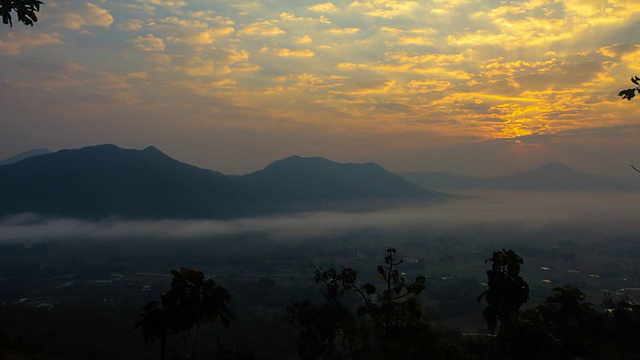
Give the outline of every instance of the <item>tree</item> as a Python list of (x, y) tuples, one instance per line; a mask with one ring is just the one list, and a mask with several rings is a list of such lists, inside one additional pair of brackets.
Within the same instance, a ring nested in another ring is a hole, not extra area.
[(322, 292), (326, 300), (325, 304), (314, 304), (309, 300), (292, 303), (287, 309), (289, 322), (296, 326), (299, 332), (299, 337), (297, 341), (298, 353), (302, 359), (329, 359), (333, 357), (336, 340), (340, 337), (346, 353), (350, 353), (355, 341), (354, 336), (355, 322), (350, 313), (349, 309), (342, 304), (342, 297), (348, 291), (354, 288), (357, 275), (355, 270), (348, 268), (340, 271), (334, 268), (325, 271), (321, 268), (316, 268), (314, 277), (316, 284), (322, 283), (325, 287)]
[[(385, 257), (385, 264), (377, 266), (377, 271), (382, 283), (380, 290), (372, 283), (359, 284), (357, 280), (357, 272), (350, 268), (339, 270), (332, 268), (325, 270), (317, 268), (315, 274), (315, 283), (324, 285), (323, 294), (326, 300), (325, 304), (315, 304), (308, 300), (294, 303), (288, 307), (289, 321), (299, 329), (298, 350), (301, 359), (336, 359), (340, 358), (365, 359), (460, 359), (465, 358), (455, 344), (441, 341), (441, 337), (449, 335), (438, 330), (435, 326), (428, 324), (417, 297), (425, 288), (426, 278), (420, 274), (413, 280), (406, 280), (397, 269), (402, 262), (396, 258), (396, 249), (389, 248)], [(360, 305), (347, 306), (344, 297), (349, 295)]]
[(403, 260), (397, 260), (395, 256), (396, 252), (395, 248), (389, 248), (385, 257), (385, 265), (378, 265), (377, 271), (383, 281), (384, 288), (374, 301), (371, 296), (376, 294), (376, 287), (372, 284), (364, 284), (361, 288), (355, 287), (362, 297), (364, 304), (357, 309), (357, 314), (361, 316), (369, 315), (373, 323), (375, 336), (378, 343), (382, 345), (382, 352), (392, 356), (399, 342), (404, 343), (413, 336), (420, 335), (424, 332), (426, 323), (422, 313), (421, 307), (416, 298), (425, 288), (426, 277), (422, 275), (418, 275), (413, 282), (406, 282), (397, 269), (397, 266), (401, 264)]
[(0, 13), (2, 16), (2, 20), (4, 24), (13, 25), (12, 16), (12, 12), (16, 13), (18, 21), (26, 25), (32, 26), (37, 20), (36, 12), (40, 10), (41, 1), (37, 0), (0, 0)]
[(489, 330), (494, 333), (500, 321), (500, 332), (509, 331), (512, 326), (512, 318), (518, 313), (519, 309), (529, 298), (529, 286), (519, 274), (523, 259), (512, 250), (507, 251), (503, 249), (502, 251), (495, 251), (491, 259), (484, 260), (492, 263), (491, 269), (487, 271), (488, 283), (489, 288), (478, 297), (478, 302), (484, 298), (489, 305), (483, 310), (482, 315), (486, 320)]
[[(201, 322), (214, 322), (220, 319), (225, 327), (229, 326), (232, 315), (225, 305), (230, 302), (230, 295), (227, 289), (217, 285), (211, 278), (206, 278), (202, 271), (181, 267), (179, 271), (173, 270), (170, 290), (161, 296), (161, 302), (153, 301), (147, 303), (140, 313), (141, 318), (136, 324), (135, 328), (141, 328), (145, 341), (154, 343), (158, 338), (161, 343), (161, 359), (165, 360), (166, 341), (167, 335), (182, 333), (183, 334), (195, 326), (199, 329)], [(188, 358), (192, 358), (197, 346), (197, 333), (194, 342), (191, 347), (184, 341), (183, 350)]]
[(621, 90), (618, 94), (618, 96), (622, 97), (624, 99), (630, 100), (635, 97), (635, 93), (637, 90), (640, 95), (640, 78), (637, 76), (632, 76), (631, 78), (631, 82), (635, 84), (636, 86), (632, 88), (626, 89)]

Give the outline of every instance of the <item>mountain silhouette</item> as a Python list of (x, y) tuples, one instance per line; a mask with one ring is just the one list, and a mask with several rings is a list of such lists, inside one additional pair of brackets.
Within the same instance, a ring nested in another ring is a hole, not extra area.
[(97, 219), (112, 216), (131, 218), (229, 218), (280, 212), (318, 209), (354, 201), (389, 200), (440, 197), (441, 193), (426, 190), (407, 181), (375, 164), (342, 164), (321, 158), (304, 158), (295, 156), (274, 162), (263, 169), (244, 176), (227, 176), (215, 171), (203, 169), (175, 160), (153, 146), (140, 150), (123, 149), (113, 145), (106, 144), (30, 157), (12, 164), (0, 166), (0, 215), (30, 212), (50, 215)]
[(370, 199), (391, 198), (405, 198), (429, 196), (436, 197), (438, 193), (423, 189), (374, 163), (355, 164), (351, 163), (344, 164), (317, 157), (306, 158), (297, 156), (292, 156), (285, 159), (276, 161), (259, 171), (240, 177), (240, 181), (249, 189), (250, 195), (265, 201), (316, 201)]
[(413, 173), (401, 174), (404, 178), (418, 185), (432, 189), (444, 190), (461, 189), (481, 189), (514, 190), (559, 191), (609, 191), (636, 192), (640, 191), (640, 187), (621, 180), (605, 176), (580, 172), (560, 163), (552, 162), (526, 172), (517, 172), (507, 176), (487, 178), (462, 177), (444, 173)]
[(22, 160), (30, 157), (42, 155), (51, 153), (53, 152), (47, 149), (33, 149), (35, 150), (31, 150), (20, 153), (4, 160), (0, 161), (0, 165), (6, 165), (18, 162)]
[(138, 150), (122, 149), (113, 145), (98, 145), (75, 150), (62, 150), (51, 154), (28, 158), (16, 163), (0, 167), (0, 189), (4, 201), (0, 205), (0, 214), (31, 212), (68, 216), (98, 218), (113, 215), (136, 217), (186, 217), (207, 215), (221, 217), (233, 215), (234, 209), (230, 202), (235, 185), (230, 179), (220, 173), (199, 168), (176, 161), (154, 147)]

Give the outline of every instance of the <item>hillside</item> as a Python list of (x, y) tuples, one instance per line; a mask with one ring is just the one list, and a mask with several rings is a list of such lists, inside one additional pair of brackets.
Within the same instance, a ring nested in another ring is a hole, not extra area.
[(429, 196), (434, 197), (440, 195), (437, 192), (426, 190), (373, 163), (356, 164), (352, 163), (343, 164), (317, 157), (305, 158), (297, 156), (293, 156), (282, 160), (275, 161), (263, 169), (239, 178), (240, 182), (247, 188), (251, 196), (262, 201), (304, 201), (347, 200), (381, 198), (407, 198)]
[(0, 161), (0, 165), (6, 165), (18, 162), (27, 158), (52, 153), (50, 150), (46, 149), (33, 149), (35, 150), (31, 150), (20, 153), (10, 157), (4, 160)]
[(274, 162), (262, 170), (243, 176), (226, 176), (218, 172), (200, 168), (174, 160), (153, 146), (140, 150), (123, 149), (113, 145), (106, 144), (30, 157), (12, 164), (0, 166), (0, 195), (4, 201), (0, 204), (0, 215), (29, 212), (59, 216), (86, 218), (101, 218), (112, 216), (131, 218), (228, 218), (288, 211), (311, 210), (356, 201), (389, 200), (440, 196), (443, 194), (423, 189), (372, 163), (362, 164), (343, 164), (320, 158), (302, 158), (296, 156)]
[(424, 187), (432, 189), (445, 190), (487, 189), (502, 190), (560, 191), (603, 191), (636, 192), (640, 191), (640, 186), (606, 176), (581, 172), (575, 170), (563, 164), (557, 163), (549, 163), (540, 167), (524, 172), (517, 172), (507, 176), (487, 178), (464, 177), (443, 173), (407, 173), (401, 175), (407, 180)]

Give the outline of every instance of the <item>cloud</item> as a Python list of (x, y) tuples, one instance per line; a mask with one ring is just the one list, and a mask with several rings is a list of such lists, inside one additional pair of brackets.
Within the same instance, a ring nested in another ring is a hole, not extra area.
[(177, 36), (173, 36), (167, 37), (167, 40), (174, 43), (184, 43), (199, 51), (203, 49), (203, 46), (211, 45), (215, 43), (220, 39), (228, 36), (236, 30), (232, 27), (226, 26), (224, 27), (213, 27), (197, 32), (191, 32)]
[[(634, 2), (606, 1), (515, 1), (439, 0), (429, 1), (365, 0), (300, 2), (226, 1), (209, 2), (176, 0), (102, 1), (48, 3), (36, 27), (0, 33), (0, 57), (3, 88), (12, 93), (11, 102), (30, 105), (33, 97), (26, 89), (38, 91), (43, 113), (21, 116), (12, 128), (23, 127), (0, 148), (0, 153), (27, 146), (42, 147), (39, 141), (74, 145), (74, 131), (46, 140), (29, 129), (40, 128), (45, 108), (58, 113), (62, 122), (84, 116), (85, 105), (96, 109), (122, 96), (121, 113), (99, 123), (111, 132), (97, 131), (91, 137), (113, 142), (137, 142), (127, 130), (136, 121), (115, 120), (128, 118), (165, 126), (139, 135), (148, 139), (154, 136), (167, 140), (177, 132), (192, 137), (211, 131), (211, 124), (224, 124), (242, 129), (274, 127), (286, 134), (294, 128), (314, 127), (314, 137), (326, 139), (313, 145), (313, 151), (338, 153), (330, 143), (338, 134), (351, 138), (403, 133), (425, 138), (424, 143), (431, 144), (433, 138), (495, 139), (556, 137), (576, 129), (602, 129), (636, 123), (640, 110), (633, 102), (618, 102), (617, 91), (631, 84), (628, 77), (640, 74), (640, 60), (635, 23), (640, 13), (640, 6)], [(236, 169), (249, 160), (249, 150), (232, 161), (213, 153), (214, 160), (205, 160), (191, 143), (183, 159), (199, 158), (203, 166), (218, 160)], [(390, 140), (365, 146), (354, 139), (354, 146), (341, 148), (343, 158), (356, 151), (365, 152), (387, 147), (401, 147)], [(286, 156), (283, 144), (276, 151), (264, 146), (256, 156)], [(179, 113), (171, 108), (190, 113), (189, 127), (176, 121)], [(415, 144), (416, 152), (406, 156), (416, 160), (428, 151)], [(68, 71), (54, 64), (74, 63), (82, 70)], [(288, 153), (312, 147), (305, 142), (293, 144)], [(108, 87), (118, 88), (117, 95), (109, 95)], [(102, 79), (101, 83), (91, 84), (91, 76)], [(53, 64), (47, 77), (44, 63)], [(268, 140), (256, 138), (254, 143), (266, 144)], [(251, 149), (238, 137), (239, 146)], [(126, 109), (129, 103), (145, 105)]]
[(337, 35), (352, 35), (357, 33), (361, 30), (358, 28), (333, 28), (328, 30), (330, 34)]
[(145, 80), (149, 78), (150, 77), (149, 73), (145, 72), (133, 72), (126, 75), (126, 77), (130, 79), (143, 80)]
[(310, 36), (306, 35), (305, 35), (296, 39), (295, 38), (295, 43), (298, 44), (305, 44), (312, 43), (313, 41), (313, 40)]
[(248, 25), (241, 29), (238, 33), (239, 35), (256, 36), (272, 36), (281, 35), (286, 32), (274, 25), (275, 21), (262, 21), (260, 22), (255, 22)]
[(289, 93), (296, 92), (316, 92), (328, 87), (332, 87), (335, 86), (334, 82), (328, 81), (312, 74), (304, 73), (299, 74), (288, 74), (277, 78), (278, 86), (269, 89), (268, 92), (273, 93), (278, 93), (285, 92)]
[(357, 0), (350, 3), (349, 8), (357, 9), (362, 11), (369, 16), (390, 19), (406, 16), (410, 16), (415, 13), (416, 8), (420, 7), (419, 3), (412, 1), (399, 1), (389, 0), (367, 1), (357, 1)]
[(221, 75), (226, 75), (238, 72), (242, 73), (256, 71), (260, 69), (249, 62), (249, 53), (243, 50), (239, 50), (227, 48), (219, 48), (205, 55), (196, 55), (180, 59), (177, 69), (183, 72), (188, 76), (199, 77)]
[(312, 57), (314, 56), (314, 52), (308, 49), (296, 50), (285, 49), (287, 48), (283, 49), (279, 49), (276, 54), (281, 57), (300, 57), (305, 58)]
[(116, 26), (119, 30), (128, 31), (138, 31), (142, 30), (143, 25), (143, 21), (139, 19), (130, 19), (132, 20), (122, 21), (124, 22), (119, 22)]
[(25, 51), (32, 48), (55, 44), (58, 45), (63, 43), (63, 42), (56, 33), (52, 35), (41, 33), (33, 33), (35, 34), (24, 33), (19, 36), (10, 33), (6, 35), (6, 40), (0, 40), (0, 54), (11, 55), (19, 55)]
[(128, 42), (133, 44), (136, 49), (140, 51), (150, 52), (155, 51), (165, 51), (165, 44), (163, 39), (155, 37), (153, 34), (148, 34), (144, 36), (138, 36)]
[(333, 3), (329, 2), (325, 3), (322, 3), (313, 5), (308, 8), (309, 11), (327, 13), (334, 13), (339, 11), (339, 10)]
[(402, 45), (409, 45), (430, 46), (435, 45), (435, 42), (429, 38), (420, 36), (403, 36), (399, 38), (399, 42), (398, 43)]
[(150, 5), (168, 7), (172, 8), (176, 8), (181, 7), (186, 5), (186, 1), (184, 0), (138, 0), (138, 3), (139, 2)]
[(86, 27), (98, 27), (109, 28), (114, 21), (114, 19), (110, 14), (108, 10), (89, 2), (85, 2), (83, 6), (79, 9), (73, 8), (67, 8), (57, 17), (59, 18), (58, 25), (65, 28), (76, 30)]
[(311, 17), (304, 17), (296, 16), (293, 14), (286, 12), (280, 12), (279, 17), (283, 23), (287, 22), (296, 23), (304, 23), (305, 25), (328, 24), (332, 24), (331, 20), (327, 18), (323, 15), (317, 18)]
[(191, 29), (196, 28), (208, 28), (208, 23), (204, 21), (192, 19), (180, 19), (174, 16), (170, 17), (161, 18), (159, 23), (168, 24), (173, 27), (177, 26)]

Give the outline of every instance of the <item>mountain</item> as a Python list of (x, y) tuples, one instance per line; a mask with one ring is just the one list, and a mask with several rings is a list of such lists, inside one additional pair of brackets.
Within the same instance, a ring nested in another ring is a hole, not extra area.
[(0, 166), (0, 215), (30, 212), (53, 215), (95, 219), (113, 216), (132, 218), (228, 218), (288, 211), (311, 210), (331, 207), (353, 201), (391, 200), (428, 197), (443, 197), (441, 193), (426, 190), (407, 181), (375, 164), (342, 164), (320, 158), (302, 158), (296, 156), (274, 162), (262, 170), (244, 176), (226, 176), (218, 172), (200, 168), (174, 160), (154, 147), (137, 150), (123, 149), (113, 145), (105, 144), (35, 156), (7, 165)]
[(349, 163), (344, 164), (317, 157), (306, 158), (297, 156), (292, 156), (285, 159), (273, 162), (262, 170), (240, 177), (239, 181), (247, 188), (250, 196), (261, 201), (300, 202), (320, 202), (324, 201), (370, 199), (430, 197), (436, 197), (443, 194), (421, 188), (374, 163), (357, 164)]
[(470, 177), (463, 177), (441, 172), (422, 173), (418, 172), (413, 172), (411, 173), (403, 173), (399, 175), (405, 179), (413, 183), (428, 189), (466, 189), (483, 188), (483, 179)]
[(401, 175), (406, 179), (421, 186), (433, 189), (487, 189), (512, 190), (559, 191), (609, 191), (636, 192), (640, 191), (640, 186), (606, 176), (579, 172), (563, 164), (552, 162), (529, 171), (523, 172), (517, 172), (508, 176), (485, 178), (461, 177), (443, 173), (409, 173)]
[(55, 153), (28, 158), (20, 162), (0, 167), (0, 196), (3, 200), (0, 206), (0, 214), (32, 212), (65, 216), (97, 218), (113, 215), (133, 217), (179, 217), (204, 216), (224, 217), (234, 215), (234, 207), (230, 204), (237, 187), (230, 179), (220, 173), (199, 168), (176, 161), (154, 147), (149, 147), (143, 150), (129, 150), (110, 145), (99, 145), (73, 150), (62, 150)]
[(4, 160), (0, 161), (0, 165), (6, 165), (18, 162), (22, 160), (30, 157), (42, 155), (52, 153), (50, 150), (46, 149), (33, 149), (35, 150), (31, 150), (20, 153), (9, 158)]

